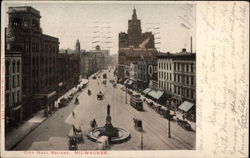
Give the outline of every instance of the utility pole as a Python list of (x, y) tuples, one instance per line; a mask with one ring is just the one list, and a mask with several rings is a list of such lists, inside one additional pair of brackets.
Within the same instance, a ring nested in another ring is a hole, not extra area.
[(126, 89), (125, 94), (125, 102), (127, 105), (127, 86), (125, 84)]
[(170, 127), (170, 110), (167, 111), (168, 115), (168, 138), (171, 138)]
[(143, 150), (143, 129), (141, 132), (141, 150)]

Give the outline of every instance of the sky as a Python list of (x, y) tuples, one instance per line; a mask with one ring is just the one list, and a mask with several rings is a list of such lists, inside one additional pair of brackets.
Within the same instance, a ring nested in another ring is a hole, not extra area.
[[(31, 6), (39, 11), (41, 16), (41, 26), (43, 33), (52, 36), (59, 38), (60, 44), (59, 49), (75, 49), (76, 40), (79, 39), (81, 45), (81, 49), (89, 50), (94, 48), (98, 43), (101, 47), (101, 49), (110, 49), (111, 54), (114, 54), (118, 52), (118, 36), (120, 32), (127, 32), (128, 26), (128, 20), (132, 18), (133, 9), (135, 8), (137, 13), (137, 17), (141, 20), (142, 32), (151, 31), (155, 34), (155, 42), (158, 51), (165, 52), (170, 52), (174, 53), (179, 52), (185, 47), (190, 52), (190, 38), (192, 35), (193, 41), (193, 51), (195, 51), (196, 43), (195, 45), (196, 17), (196, 9), (195, 5), (187, 4), (154, 4), (130, 3), (131, 2), (123, 3), (107, 3), (103, 2), (89, 3), (46, 3), (31, 3), (26, 2), (24, 3), (10, 3), (6, 4), (5, 12), (7, 12), (7, 8), (11, 6)], [(5, 25), (7, 28), (8, 22), (8, 16), (6, 13), (5, 20)]]

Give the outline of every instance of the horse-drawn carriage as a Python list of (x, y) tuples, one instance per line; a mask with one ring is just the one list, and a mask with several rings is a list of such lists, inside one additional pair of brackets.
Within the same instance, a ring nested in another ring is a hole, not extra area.
[(139, 131), (142, 131), (143, 129), (142, 124), (142, 120), (135, 118), (133, 118), (134, 126), (135, 129)]
[(178, 125), (179, 125), (183, 128), (187, 130), (191, 131), (192, 129), (191, 125), (185, 120), (180, 120), (182, 119), (177, 118)]
[(79, 104), (79, 102), (78, 98), (76, 98), (74, 104)]
[(88, 94), (90, 97), (91, 93), (91, 90), (88, 89)]
[(97, 95), (97, 100), (103, 100), (104, 94), (103, 95), (100, 91)]
[(79, 126), (79, 129), (75, 128), (74, 124), (73, 127), (74, 128), (72, 128), (67, 136), (68, 136), (68, 140), (69, 150), (77, 150), (78, 148), (77, 142), (78, 144), (78, 142), (82, 142), (84, 141), (81, 128)]

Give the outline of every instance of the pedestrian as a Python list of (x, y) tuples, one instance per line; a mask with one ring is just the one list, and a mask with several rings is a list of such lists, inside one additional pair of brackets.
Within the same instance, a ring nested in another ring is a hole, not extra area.
[(72, 110), (72, 114), (73, 118), (75, 118), (75, 114)]

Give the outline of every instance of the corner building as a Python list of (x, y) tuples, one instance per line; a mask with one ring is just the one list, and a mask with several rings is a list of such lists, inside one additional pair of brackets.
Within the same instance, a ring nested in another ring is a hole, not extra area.
[(9, 22), (8, 26), (6, 39), (7, 45), (7, 50), (14, 51), (18, 51), (22, 53), (22, 88), (23, 106), (24, 118), (29, 118), (35, 112), (42, 109), (45, 109), (45, 113), (46, 115), (54, 109), (54, 102), (57, 96), (57, 92), (56, 91), (58, 83), (57, 80), (57, 58), (59, 51), (59, 42), (58, 38), (46, 35), (42, 33), (42, 29), (40, 26), (40, 20), (41, 16), (39, 11), (31, 7), (24, 6), (22, 7), (9, 7), (8, 12), (9, 18)]

